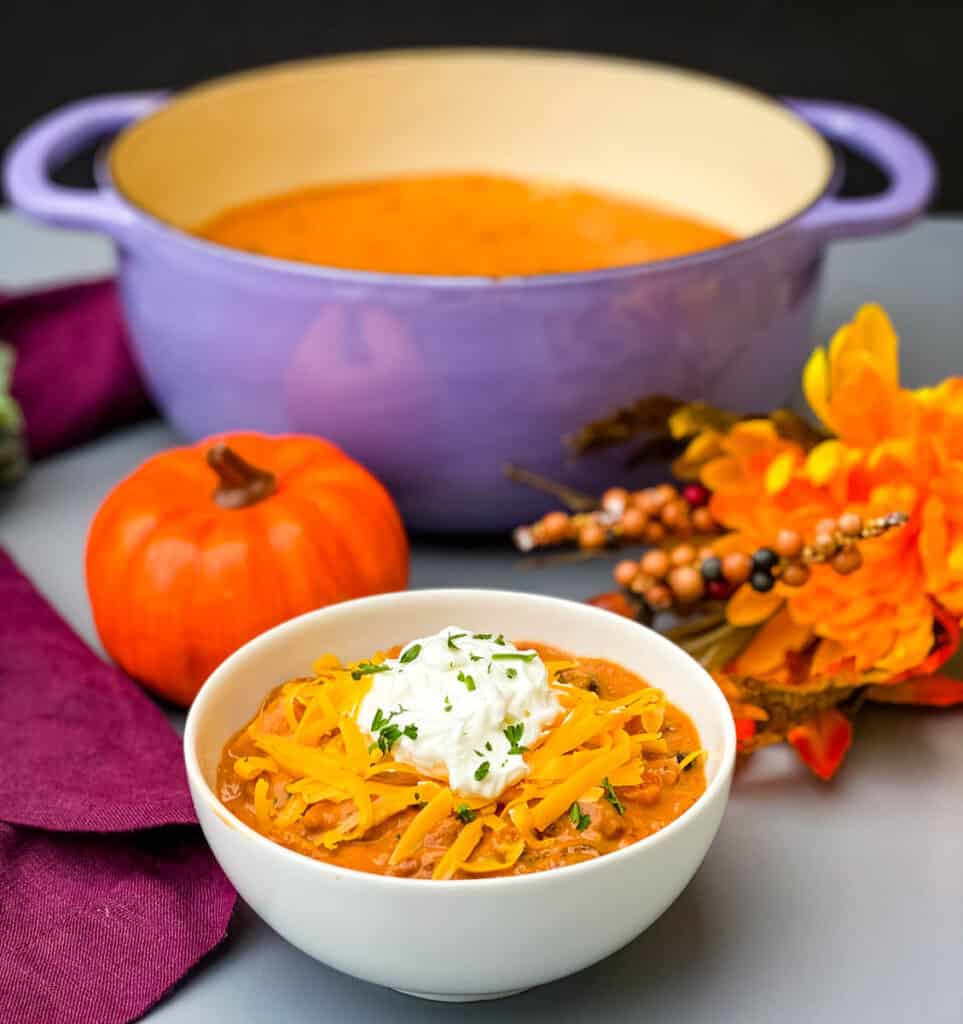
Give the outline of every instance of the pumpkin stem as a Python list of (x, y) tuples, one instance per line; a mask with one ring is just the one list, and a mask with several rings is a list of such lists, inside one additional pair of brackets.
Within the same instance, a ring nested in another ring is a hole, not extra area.
[(226, 444), (218, 443), (207, 450), (206, 455), (207, 464), (218, 474), (219, 482), (213, 494), (214, 501), (223, 508), (238, 509), (253, 505), (275, 493), (277, 489), (275, 474), (251, 465)]

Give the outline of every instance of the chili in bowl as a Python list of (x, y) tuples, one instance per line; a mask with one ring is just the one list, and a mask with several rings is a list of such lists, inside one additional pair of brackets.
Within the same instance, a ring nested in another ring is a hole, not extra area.
[[(595, 962), (639, 934), (669, 906), (691, 878), (711, 843), (725, 807), (735, 750), (734, 730), (725, 700), (705, 671), (668, 641), (643, 627), (584, 605), (535, 595), (479, 590), (413, 591), (353, 601), (299, 617), (258, 637), (226, 661), (206, 682), (188, 716), (184, 742), (189, 781), (201, 823), (216, 857), (245, 900), (284, 937), (314, 957), (352, 975), (421, 996), (449, 1000), (493, 998), (558, 978)], [(511, 950), (504, 944), (510, 920)]]

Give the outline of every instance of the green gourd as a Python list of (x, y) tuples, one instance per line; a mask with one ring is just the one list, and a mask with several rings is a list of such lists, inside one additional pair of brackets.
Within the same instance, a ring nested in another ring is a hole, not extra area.
[(28, 463), (23, 433), (23, 416), (20, 408), (10, 393), (15, 355), (11, 347), (0, 342), (0, 488), (12, 485), (25, 474)]

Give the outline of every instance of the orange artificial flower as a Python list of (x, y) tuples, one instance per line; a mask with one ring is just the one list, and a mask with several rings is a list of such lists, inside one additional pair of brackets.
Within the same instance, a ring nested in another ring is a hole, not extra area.
[(912, 391), (900, 388), (897, 359), (898, 341), (888, 317), (879, 306), (867, 306), (834, 336), (828, 350), (816, 349), (804, 370), (804, 390), (814, 413), (835, 436), (809, 448), (781, 436), (770, 420), (743, 420), (715, 442), (717, 454), (701, 465), (700, 479), (713, 492), (712, 511), (718, 522), (733, 532), (724, 545), (748, 551), (770, 542), (782, 527), (811, 535), (818, 520), (852, 510), (867, 518), (900, 509), (911, 515), (908, 526), (866, 546), (864, 567), (849, 576), (840, 576), (826, 566), (815, 566), (809, 584), (797, 589), (778, 584), (773, 594), (749, 596), (748, 586), (730, 602), (729, 617), (734, 624), (745, 624), (745, 604), (753, 601), (771, 615), (784, 601), (786, 609), (745, 649), (736, 665), (744, 672), (786, 676), (785, 659), (776, 656), (781, 634), (785, 655), (805, 645), (802, 632), (833, 643), (836, 654), (851, 658), (867, 682), (884, 683), (922, 663), (932, 646), (937, 605), (963, 615), (963, 380), (950, 380), (937, 388)]
[(820, 712), (810, 720), (789, 730), (787, 740), (797, 751), (804, 762), (824, 781), (828, 781), (839, 767), (851, 743), (852, 737), (852, 727), (848, 718), (836, 708), (829, 708)]
[[(959, 644), (958, 620), (963, 616), (963, 379), (953, 378), (933, 388), (909, 390), (899, 384), (898, 338), (884, 310), (869, 304), (835, 334), (827, 349), (815, 349), (803, 373), (803, 391), (824, 432), (806, 432), (786, 413), (725, 424), (699, 409), (707, 427), (693, 431), (684, 411), (676, 414), (673, 434), (691, 438), (675, 469), (680, 476), (699, 479), (712, 493), (711, 512), (727, 533), (715, 546), (718, 552), (751, 551), (772, 544), (780, 529), (790, 529), (811, 537), (819, 521), (853, 511), (866, 520), (897, 511), (908, 514), (908, 524), (862, 547), (863, 567), (847, 576), (826, 565), (813, 565), (808, 583), (794, 588), (778, 582), (770, 593), (755, 593), (747, 583), (729, 600), (726, 611), (730, 626), (756, 631), (724, 671), (737, 696), (730, 697), (748, 750), (781, 736), (774, 723), (762, 730), (744, 712), (752, 689), (760, 706), (806, 708), (795, 702), (793, 686), (811, 695), (823, 687), (842, 696), (867, 683), (870, 699), (945, 705), (963, 702), (963, 683), (927, 677)], [(817, 774), (828, 779), (849, 746), (848, 721), (839, 709), (825, 707), (782, 732)]]
[[(712, 557), (698, 555), (703, 584), (696, 599), (638, 564), (615, 570), (621, 593), (595, 599), (599, 605), (632, 617), (664, 609), (672, 602), (691, 619), (668, 633), (713, 672), (733, 711), (741, 751), (750, 752), (771, 743), (788, 741), (819, 778), (831, 778), (851, 742), (850, 716), (863, 700), (943, 706), (963, 704), (963, 682), (935, 675), (959, 646), (963, 604), (963, 378), (951, 378), (934, 387), (912, 390), (900, 384), (897, 334), (882, 308), (867, 304), (806, 362), (802, 386), (817, 425), (784, 408), (765, 416), (744, 417), (706, 405), (652, 396), (584, 429), (580, 450), (626, 440), (626, 432), (650, 432), (654, 421), (665, 421), (669, 439), (688, 442), (673, 468), (678, 479), (702, 483), (679, 530), (664, 540), (662, 527), (651, 536), (666, 549), (695, 547), (679, 538), (712, 532)], [(637, 541), (640, 535), (603, 508), (609, 542)], [(746, 578), (746, 555), (757, 558), (749, 579), (730, 595), (731, 581)], [(735, 571), (725, 569), (726, 555), (735, 553)], [(827, 531), (832, 539), (806, 547)], [(642, 502), (643, 519), (655, 508)], [(700, 512), (708, 496), (710, 517)]]

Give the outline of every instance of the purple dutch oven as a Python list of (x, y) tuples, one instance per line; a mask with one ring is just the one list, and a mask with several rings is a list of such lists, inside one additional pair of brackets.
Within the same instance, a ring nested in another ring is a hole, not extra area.
[[(107, 95), (66, 106), (33, 126), (12, 147), (4, 167), (7, 192), (16, 207), (49, 223), (103, 231), (117, 243), (121, 294), (140, 363), (157, 401), (173, 424), (191, 439), (234, 428), (321, 434), (336, 441), (385, 480), (413, 529), (501, 529), (545, 511), (545, 499), (502, 478), (509, 461), (593, 491), (623, 475), (619, 452), (568, 463), (561, 438), (580, 425), (646, 393), (664, 393), (741, 409), (768, 407), (788, 397), (812, 341), (810, 330), (827, 241), (892, 231), (920, 214), (934, 189), (934, 164), (920, 140), (880, 114), (831, 102), (780, 101), (691, 72), (621, 60), (519, 51), (405, 51), (330, 58), (230, 76), (178, 95)], [(196, 239), (187, 231), (226, 206), (298, 186), (416, 172), (477, 171), (564, 182), (642, 198), (718, 224), (739, 236), (739, 242), (684, 258), (607, 270), (506, 279), (408, 276), (315, 267), (244, 253)], [(94, 193), (58, 187), (49, 178), (50, 167), (99, 135), (118, 129)], [(842, 141), (870, 159), (889, 175), (887, 191), (868, 199), (836, 199), (841, 173), (826, 139)]]

